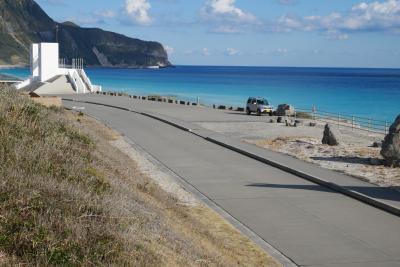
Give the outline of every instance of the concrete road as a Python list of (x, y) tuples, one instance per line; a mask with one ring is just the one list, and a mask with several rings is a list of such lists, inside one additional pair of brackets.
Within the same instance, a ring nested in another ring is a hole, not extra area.
[(252, 116), (248, 116), (243, 112), (237, 112), (229, 110), (215, 110), (211, 108), (188, 106), (187, 105), (171, 104), (160, 102), (155, 102), (144, 100), (138, 100), (127, 97), (117, 97), (98, 95), (89, 94), (85, 95), (62, 95), (63, 98), (77, 99), (83, 101), (93, 101), (111, 104), (124, 107), (131, 107), (138, 111), (150, 111), (190, 122), (209, 122), (207, 121), (216, 122), (220, 121), (223, 122), (236, 122), (234, 121), (247, 122), (252, 121), (257, 122), (264, 121), (265, 123), (270, 116), (256, 116), (254, 113)]
[(86, 112), (99, 118), (122, 133), (187, 181), (220, 206), (296, 263), (303, 266), (400, 266), (400, 218), (307, 181), (208, 142), (201, 138), (150, 118), (122, 110), (88, 104), (65, 102), (65, 106), (84, 106)]
[[(68, 97), (84, 102), (87, 101), (131, 109), (158, 117), (189, 129), (203, 137), (208, 137), (223, 143), (235, 147), (262, 158), (279, 163), (279, 165), (291, 168), (298, 172), (304, 173), (312, 176), (331, 184), (336, 185), (347, 191), (350, 195), (358, 194), (359, 199), (380, 207), (383, 207), (400, 216), (400, 196), (399, 192), (387, 187), (380, 187), (342, 173), (319, 167), (317, 165), (310, 163), (279, 153), (273, 151), (260, 148), (254, 145), (245, 144), (240, 136), (228, 134), (219, 134), (201, 127), (198, 122), (213, 123), (211, 124), (227, 123), (240, 124), (256, 123), (258, 127), (271, 126), (271, 123), (265, 124), (271, 118), (268, 116), (248, 116), (243, 112), (237, 112), (226, 110), (217, 110), (209, 108), (180, 105), (138, 100), (127, 97), (119, 97), (88, 94), (89, 95), (76, 95)], [(375, 140), (381, 140), (384, 136), (373, 134), (368, 134), (369, 138), (366, 138), (367, 133), (348, 132), (352, 139), (364, 139), (364, 145), (369, 142), (371, 143)], [(242, 132), (247, 140), (249, 137), (249, 133), (254, 131), (250, 129)], [(288, 127), (282, 127), (274, 130), (283, 133)], [(306, 128), (295, 128), (301, 131)], [(324, 128), (320, 128), (321, 136)]]

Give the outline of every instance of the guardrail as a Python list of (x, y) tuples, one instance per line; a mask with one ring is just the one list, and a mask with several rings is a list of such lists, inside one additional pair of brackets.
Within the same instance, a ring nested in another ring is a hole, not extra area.
[(340, 128), (341, 127), (351, 129), (352, 131), (357, 130), (373, 133), (386, 135), (388, 133), (390, 125), (388, 121), (379, 120), (375, 119), (343, 114), (339, 113), (335, 113), (324, 111), (314, 109), (316, 108), (308, 109), (300, 108), (296, 108), (296, 115), (300, 113), (307, 114), (311, 120), (320, 121), (336, 125)]
[(67, 59), (63, 58), (60, 58), (59, 61), (59, 68), (70, 69), (83, 69), (84, 65), (84, 60), (81, 58), (75, 58), (71, 59), (71, 64), (67, 64)]

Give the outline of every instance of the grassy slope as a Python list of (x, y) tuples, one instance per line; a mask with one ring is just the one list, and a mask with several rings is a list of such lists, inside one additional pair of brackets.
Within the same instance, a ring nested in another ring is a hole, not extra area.
[(201, 205), (193, 207), (182, 205), (172, 196), (163, 191), (147, 177), (140, 173), (134, 161), (109, 144), (120, 137), (114, 132), (90, 118), (67, 111), (43, 108), (7, 89), (0, 89), (0, 265), (25, 264), (32, 266), (52, 266), (56, 265), (77, 266), (262, 266), (276, 266), (276, 262), (211, 210)]
[[(24, 262), (41, 265), (54, 264), (80, 264), (117, 262), (122, 252), (122, 244), (113, 234), (114, 226), (113, 221), (102, 217), (106, 213), (99, 204), (103, 194), (110, 190), (110, 186), (102, 176), (98, 175), (92, 166), (94, 145), (90, 139), (57, 118), (56, 112), (49, 110), (20, 97), (14, 92), (8, 90), (0, 91), (0, 215), (0, 251), (20, 262)], [(97, 215), (98, 217), (84, 217), (87, 215)]]

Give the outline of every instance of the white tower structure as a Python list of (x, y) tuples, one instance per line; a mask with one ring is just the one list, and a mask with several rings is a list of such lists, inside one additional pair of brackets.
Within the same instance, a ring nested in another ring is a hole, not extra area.
[(73, 62), (72, 66), (60, 65), (59, 52), (59, 43), (36, 43), (31, 46), (30, 64), (31, 66), (31, 74), (30, 78), (16, 85), (16, 89), (27, 89), (35, 92), (39, 94), (57, 94), (88, 93), (102, 91), (100, 86), (93, 85), (83, 69), (83, 59), (73, 59), (72, 62)]

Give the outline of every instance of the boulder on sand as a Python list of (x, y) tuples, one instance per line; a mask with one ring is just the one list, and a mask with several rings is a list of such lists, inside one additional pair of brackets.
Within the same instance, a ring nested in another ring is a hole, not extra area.
[(396, 167), (400, 167), (400, 115), (399, 115), (391, 126), (388, 134), (385, 138), (382, 144), (382, 147), (381, 154), (384, 158), (387, 165)]
[(326, 123), (323, 135), (322, 144), (325, 144), (331, 146), (336, 146), (340, 144), (338, 142), (335, 135), (331, 129), (330, 125)]

